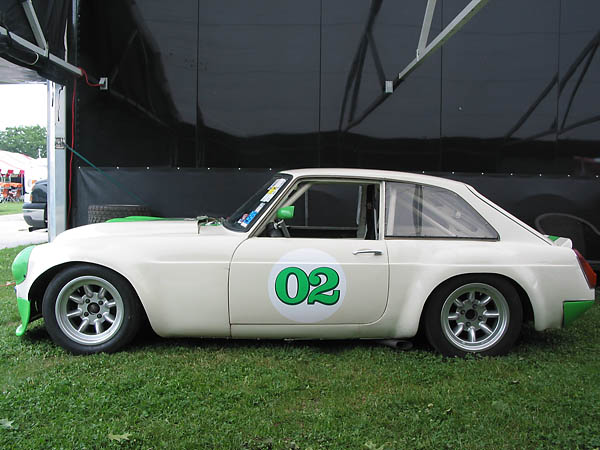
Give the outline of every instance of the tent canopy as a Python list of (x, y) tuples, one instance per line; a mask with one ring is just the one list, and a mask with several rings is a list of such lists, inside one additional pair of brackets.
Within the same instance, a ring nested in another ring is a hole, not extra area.
[(22, 154), (0, 150), (0, 174), (5, 176), (11, 169), (13, 174), (18, 175), (23, 171), (23, 177), (21, 181), (24, 183), (24, 192), (30, 192), (35, 182), (47, 178), (47, 159), (43, 158), (35, 159)]
[(17, 153), (0, 150), (0, 173), (5, 174), (11, 169), (16, 175), (22, 170), (24, 171), (32, 167), (34, 164), (35, 159), (29, 156)]

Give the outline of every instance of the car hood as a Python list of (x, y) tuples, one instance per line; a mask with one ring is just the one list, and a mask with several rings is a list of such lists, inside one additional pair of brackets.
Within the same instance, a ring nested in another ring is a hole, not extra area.
[(142, 237), (161, 236), (205, 235), (208, 236), (216, 236), (239, 235), (239, 234), (226, 229), (221, 225), (210, 225), (198, 227), (196, 219), (185, 219), (183, 220), (159, 220), (151, 221), (102, 223), (80, 226), (61, 233), (55, 238), (54, 242), (63, 243), (68, 241), (107, 237), (125, 237), (130, 236), (138, 238)]

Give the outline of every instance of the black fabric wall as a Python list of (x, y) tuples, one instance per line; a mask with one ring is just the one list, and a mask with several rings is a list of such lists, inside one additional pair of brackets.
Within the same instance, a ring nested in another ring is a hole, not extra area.
[[(226, 216), (232, 212), (278, 171), (270, 169), (255, 169), (127, 168), (101, 168), (77, 167), (77, 184), (74, 189), (78, 196), (74, 212), (76, 225), (87, 224), (87, 206), (93, 204), (142, 204), (150, 207), (155, 215), (163, 217), (195, 217), (202, 214)], [(594, 178), (572, 178), (568, 177), (515, 175), (447, 174), (428, 172), (428, 174), (464, 182), (474, 187), (481, 193), (529, 224), (536, 227), (535, 221), (540, 215), (551, 212), (573, 214), (580, 212), (585, 220), (600, 224), (600, 209), (596, 208), (600, 201), (600, 192), (596, 188), (598, 181)]]
[(74, 190), (77, 196), (73, 209), (74, 226), (88, 224), (88, 206), (108, 204), (142, 204), (150, 207), (153, 214), (162, 217), (196, 217), (200, 215), (210, 215), (218, 217), (227, 216), (240, 206), (249, 196), (269, 179), (276, 172), (267, 170), (210, 169), (132, 168), (103, 168), (99, 171), (91, 168), (81, 167), (77, 169), (77, 183)]
[[(76, 200), (73, 212), (75, 226), (87, 224), (87, 209), (89, 205), (104, 204), (141, 204), (150, 206), (154, 215), (165, 217), (196, 217), (204, 214), (219, 217), (226, 217), (263, 185), (276, 172), (272, 170), (233, 169), (103, 168), (99, 171), (91, 168), (77, 168)], [(600, 263), (600, 234), (587, 224), (600, 223), (600, 211), (594, 206), (600, 204), (600, 192), (597, 188), (598, 180), (586, 178), (460, 174), (436, 174), (471, 184), (480, 192), (530, 225), (546, 233), (572, 237), (576, 247), (587, 257)]]
[[(395, 93), (370, 111), (370, 107), (382, 93), (382, 79), (392, 80), (414, 56), (426, 2), (401, 2), (390, 0), (183, 0), (173, 4), (157, 0), (87, 0), (81, 3), (80, 62), (91, 73), (111, 79), (109, 93), (79, 85), (77, 141), (82, 152), (97, 164), (108, 166), (255, 167), (349, 166), (449, 172), (600, 174), (600, 118), (599, 102), (600, 52), (595, 51), (600, 41), (600, 3), (594, 0), (508, 0), (491, 2), (396, 89)], [(464, 0), (439, 0), (431, 33), (438, 33), (468, 1)]]

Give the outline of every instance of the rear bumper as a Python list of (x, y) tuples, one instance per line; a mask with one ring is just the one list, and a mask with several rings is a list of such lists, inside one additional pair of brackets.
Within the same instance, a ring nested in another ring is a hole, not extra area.
[(46, 204), (42, 203), (27, 203), (23, 205), (23, 216), (25, 221), (29, 226), (33, 228), (40, 229), (47, 228), (45, 213)]
[(579, 317), (586, 311), (591, 308), (594, 304), (594, 300), (587, 300), (583, 301), (565, 301), (563, 304), (563, 327), (566, 327)]

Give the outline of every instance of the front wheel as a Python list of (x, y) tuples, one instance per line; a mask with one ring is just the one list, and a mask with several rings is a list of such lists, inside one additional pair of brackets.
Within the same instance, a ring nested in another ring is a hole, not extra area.
[(128, 282), (115, 272), (103, 267), (85, 264), (68, 268), (56, 275), (49, 285), (43, 299), (42, 310), (47, 330), (53, 341), (74, 354), (87, 354), (116, 351), (131, 341), (139, 329), (141, 313), (141, 307), (136, 294)]
[(425, 331), (430, 344), (441, 353), (447, 356), (463, 356), (469, 353), (477, 353), (490, 356), (506, 354), (515, 343), (520, 333), (523, 315), (523, 309), (517, 292), (510, 282), (498, 277), (487, 275), (468, 275), (451, 280), (436, 289), (427, 303), (425, 310)]

